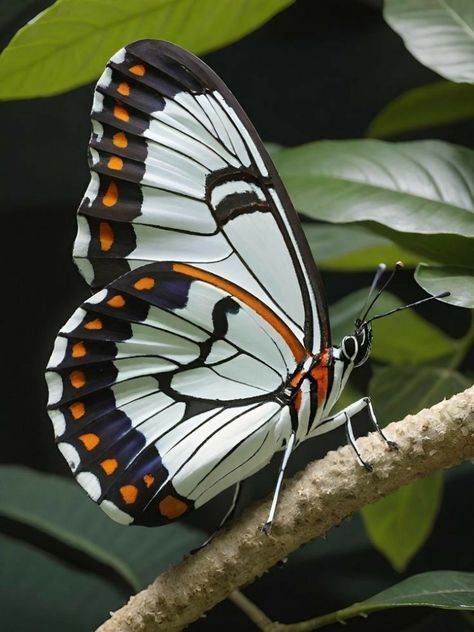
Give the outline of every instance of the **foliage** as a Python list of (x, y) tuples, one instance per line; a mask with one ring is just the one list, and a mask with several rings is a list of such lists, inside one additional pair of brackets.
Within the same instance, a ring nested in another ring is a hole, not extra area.
[[(386, 0), (384, 15), (389, 25), (401, 36), (412, 55), (446, 79), (411, 90), (394, 99), (372, 120), (365, 139), (313, 142), (294, 148), (271, 146), (271, 154), (297, 208), (307, 219), (303, 227), (320, 268), (331, 274), (367, 273), (381, 260), (403, 259), (408, 270), (417, 269), (409, 293), (420, 296), (420, 287), (432, 295), (448, 289), (452, 294), (443, 301), (459, 307), (474, 308), (474, 189), (474, 150), (438, 140), (419, 140), (421, 133), (445, 124), (474, 119), (474, 14), (468, 0)], [(202, 534), (181, 523), (154, 530), (116, 526), (96, 508), (76, 485), (55, 477), (11, 466), (1, 470), (0, 501), (2, 624), (14, 630), (22, 603), (31, 605), (22, 627), (38, 630), (60, 627), (78, 631), (91, 629), (157, 574), (202, 541)], [(291, 4), (292, 0), (140, 0), (133, 2), (98, 0), (59, 0), (18, 31), (0, 57), (0, 100), (53, 95), (96, 79), (109, 56), (125, 43), (147, 37), (168, 39), (202, 54), (239, 39)], [(382, 426), (470, 386), (470, 381), (462, 372), (463, 362), (474, 338), (472, 326), (455, 339), (425, 317), (426, 312), (406, 311), (375, 323), (369, 391)], [(365, 534), (357, 517), (350, 532), (346, 524), (326, 542), (315, 542), (293, 558), (321, 563), (325, 555), (368, 554), (369, 539), (397, 571), (405, 570), (430, 535), (444, 494), (442, 472), (416, 482), (362, 510)], [(372, 597), (310, 623), (310, 629), (372, 611), (401, 606), (426, 606), (457, 609), (474, 609), (473, 574), (435, 570), (413, 576)], [(368, 292), (362, 288), (330, 305), (334, 343), (350, 331)], [(393, 294), (385, 293), (376, 306), (379, 313), (398, 307), (404, 302)], [(359, 385), (350, 384), (345, 395), (359, 396)], [(379, 139), (409, 136), (409, 142), (387, 142)], [(3, 20), (12, 20), (15, 11), (10, 7)], [(37, 590), (48, 577), (48, 592)], [(446, 311), (455, 308), (445, 305), (431, 308)]]

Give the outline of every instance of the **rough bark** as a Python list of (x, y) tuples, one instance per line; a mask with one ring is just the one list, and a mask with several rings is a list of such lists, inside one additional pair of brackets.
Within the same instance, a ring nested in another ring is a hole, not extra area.
[(236, 589), (253, 581), (280, 560), (310, 540), (322, 535), (357, 510), (409, 482), (441, 468), (447, 468), (474, 456), (474, 386), (462, 393), (388, 426), (384, 432), (399, 445), (399, 450), (389, 450), (376, 432), (358, 440), (358, 446), (366, 459), (375, 467), (371, 474), (358, 465), (349, 446), (330, 452), (321, 460), (311, 463), (301, 472), (287, 482), (281, 495), (277, 517), (269, 536), (260, 532), (269, 510), (270, 498), (251, 507), (232, 525), (223, 531), (204, 549), (162, 574), (147, 588), (131, 598), (128, 603), (97, 629), (101, 632), (153, 632), (157, 630), (171, 632), (181, 629), (197, 619)]

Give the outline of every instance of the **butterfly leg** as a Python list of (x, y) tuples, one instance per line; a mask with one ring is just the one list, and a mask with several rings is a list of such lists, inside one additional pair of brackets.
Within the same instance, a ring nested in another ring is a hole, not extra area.
[(294, 446), (295, 438), (295, 433), (293, 432), (290, 436), (284, 452), (274, 493), (272, 503), (267, 520), (262, 527), (262, 533), (268, 534), (274, 518), (281, 486), (284, 476), (285, 471), (289, 458)]
[(371, 401), (369, 397), (365, 397), (366, 405), (368, 410), (369, 418), (372, 424), (381, 437), (390, 449), (398, 449), (398, 445), (393, 441), (389, 440), (385, 435), (379, 425), (376, 418)]
[(232, 518), (235, 512), (236, 506), (239, 499), (242, 486), (241, 482), (237, 482), (235, 486), (230, 506), (229, 507), (218, 526), (200, 546), (192, 550), (190, 554), (193, 554), (200, 550), (209, 544), (214, 538), (217, 534)]
[(343, 412), (345, 419), (345, 429), (347, 440), (353, 449), (356, 455), (358, 462), (369, 472), (373, 471), (373, 467), (368, 462), (364, 461), (357, 448), (351, 422), (351, 418), (344, 410)]

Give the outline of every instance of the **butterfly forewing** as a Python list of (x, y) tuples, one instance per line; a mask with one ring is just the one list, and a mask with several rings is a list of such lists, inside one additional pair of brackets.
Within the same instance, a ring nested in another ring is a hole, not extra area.
[(168, 43), (145, 40), (127, 46), (112, 58), (97, 85), (92, 112), (93, 132), (90, 144), (91, 181), (79, 210), (79, 229), (74, 252), (80, 268), (93, 287), (103, 286), (125, 272), (149, 261), (179, 261), (200, 265), (250, 290), (281, 316), (310, 351), (316, 353), (330, 344), (327, 315), (318, 274), (295, 212), (269, 157), (256, 132), (236, 100), (220, 79), (201, 61), (186, 51)]

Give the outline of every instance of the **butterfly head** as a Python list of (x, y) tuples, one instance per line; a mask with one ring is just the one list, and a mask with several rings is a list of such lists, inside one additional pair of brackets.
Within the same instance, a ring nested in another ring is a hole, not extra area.
[(346, 362), (351, 364), (356, 367), (360, 366), (366, 362), (370, 354), (372, 339), (372, 327), (370, 322), (366, 322), (358, 319), (355, 322), (355, 330), (353, 335), (345, 336), (341, 343), (341, 352), (342, 356)]

